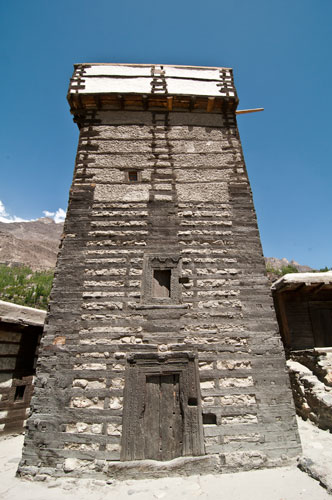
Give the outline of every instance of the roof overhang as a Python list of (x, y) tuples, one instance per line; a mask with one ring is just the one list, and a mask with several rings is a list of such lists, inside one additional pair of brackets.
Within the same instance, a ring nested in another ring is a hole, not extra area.
[(324, 289), (332, 289), (332, 270), (327, 272), (307, 273), (293, 273), (287, 274), (278, 279), (271, 287), (272, 292), (277, 293), (287, 291), (295, 291), (300, 290), (312, 291), (319, 288), (319, 290)]
[(14, 324), (22, 326), (34, 326), (43, 327), (46, 315), (46, 311), (23, 306), (16, 304), (3, 301), (0, 301), (0, 322), (10, 324)]

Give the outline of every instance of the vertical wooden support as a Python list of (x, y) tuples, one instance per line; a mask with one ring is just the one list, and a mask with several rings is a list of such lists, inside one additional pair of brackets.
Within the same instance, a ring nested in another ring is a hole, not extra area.
[(215, 97), (208, 97), (207, 108), (207, 112), (212, 112), (214, 108), (215, 101)]

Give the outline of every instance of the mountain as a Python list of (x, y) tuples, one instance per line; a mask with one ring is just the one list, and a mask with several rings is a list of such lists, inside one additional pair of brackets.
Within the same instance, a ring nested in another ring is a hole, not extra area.
[(305, 265), (301, 265), (295, 261), (293, 260), (289, 261), (285, 258), (280, 259), (272, 257), (265, 257), (265, 261), (267, 269), (271, 268), (277, 270), (281, 270), (284, 268), (289, 267), (294, 268), (299, 272), (311, 272), (314, 270), (310, 267)]
[(280, 259), (272, 257), (265, 257), (265, 261), (268, 280), (269, 280), (272, 285), (275, 281), (285, 274), (291, 273), (304, 272), (310, 272), (315, 271), (308, 266), (302, 265), (293, 260), (289, 261), (285, 258)]
[[(28, 266), (33, 270), (53, 269), (55, 266), (59, 245), (61, 235), (63, 231), (63, 223), (55, 223), (53, 219), (46, 217), (33, 221), (24, 222), (4, 223), (0, 222), (0, 263), (11, 266), (21, 264)], [(265, 261), (268, 273), (280, 277), (287, 268), (289, 272), (311, 272), (312, 268), (300, 264), (293, 260), (289, 261), (285, 258), (280, 259), (272, 257), (266, 257)]]
[(0, 222), (0, 263), (12, 266), (13, 265), (23, 264), (29, 266), (33, 270), (40, 270), (54, 268), (56, 261), (59, 245), (61, 235), (63, 231), (63, 223), (56, 223), (50, 218), (45, 217), (34, 221), (6, 223)]

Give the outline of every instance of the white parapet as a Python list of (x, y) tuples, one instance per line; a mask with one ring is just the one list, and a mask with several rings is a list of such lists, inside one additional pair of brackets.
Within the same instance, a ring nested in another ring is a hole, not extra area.
[(159, 94), (200, 96), (223, 97), (237, 97), (233, 82), (232, 70), (228, 68), (198, 67), (145, 64), (141, 65), (129, 64), (102, 64), (92, 63), (90, 64), (77, 64), (70, 85), (69, 94)]

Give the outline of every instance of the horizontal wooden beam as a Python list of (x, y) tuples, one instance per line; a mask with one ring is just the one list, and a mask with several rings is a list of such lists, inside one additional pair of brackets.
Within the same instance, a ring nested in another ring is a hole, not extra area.
[(237, 102), (236, 98), (232, 99), (209, 96), (203, 96), (152, 94), (131, 94), (129, 95), (116, 93), (110, 94), (73, 94), (68, 97), (69, 102), (71, 106), (71, 111), (81, 123), (84, 116), (85, 111), (96, 110), (138, 110), (153, 111), (159, 109), (170, 112), (187, 110), (191, 112), (199, 112), (204, 111), (208, 113), (235, 113)]

